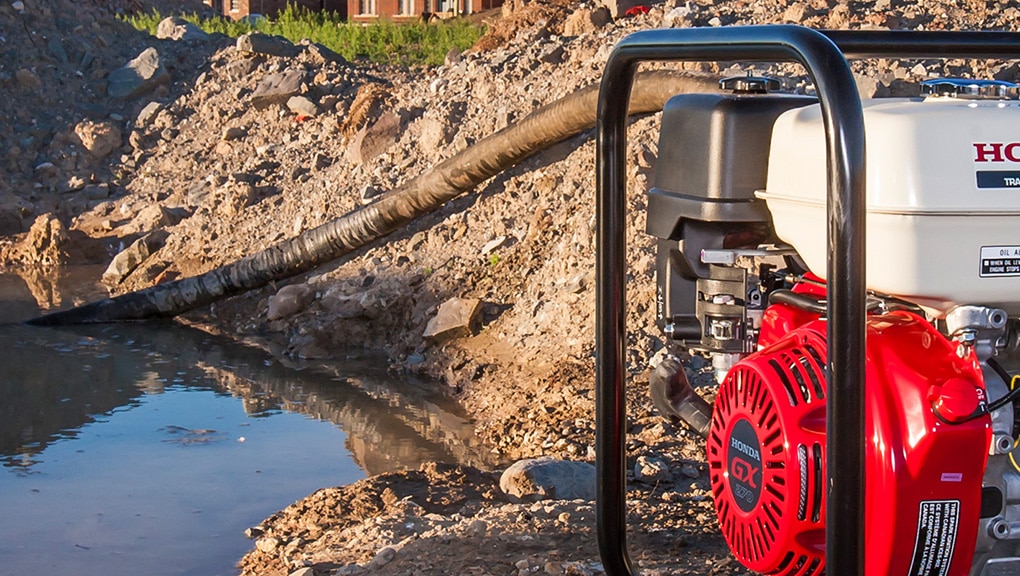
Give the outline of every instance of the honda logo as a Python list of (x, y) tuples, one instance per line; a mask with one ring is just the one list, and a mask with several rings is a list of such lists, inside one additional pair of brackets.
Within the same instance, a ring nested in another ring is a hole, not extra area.
[(1011, 143), (974, 143), (975, 155), (975, 162), (1007, 162), (1020, 163), (1020, 142), (1013, 142)]

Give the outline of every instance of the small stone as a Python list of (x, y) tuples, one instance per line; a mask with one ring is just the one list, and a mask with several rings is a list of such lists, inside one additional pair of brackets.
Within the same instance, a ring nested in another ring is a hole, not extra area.
[(272, 321), (292, 316), (304, 310), (314, 300), (315, 290), (307, 284), (294, 284), (283, 287), (273, 296), (269, 298), (267, 318)]
[(444, 66), (451, 67), (458, 64), (462, 61), (462, 55), (460, 51), (456, 47), (452, 47), (444, 57)]
[(271, 105), (286, 103), (291, 97), (299, 94), (305, 78), (304, 72), (297, 70), (288, 70), (284, 72), (269, 74), (264, 77), (251, 96), (252, 104), (259, 109), (263, 109)]
[(33, 71), (28, 69), (20, 69), (15, 72), (15, 77), (19, 86), (30, 90), (34, 90), (42, 87), (43, 83)]
[(162, 230), (157, 230), (143, 236), (115, 256), (102, 276), (102, 283), (112, 286), (118, 285), (125, 279), (152, 254), (162, 247), (169, 234)]
[(923, 64), (919, 63), (910, 69), (911, 74), (915, 76), (922, 77), (927, 77), (928, 73), (926, 68)]
[(480, 309), (480, 299), (464, 299), (455, 297), (444, 302), (439, 308), (435, 316), (428, 322), (423, 336), (437, 342), (470, 335), (472, 327)]
[(74, 131), (84, 147), (96, 159), (104, 158), (122, 145), (122, 135), (118, 127), (109, 122), (96, 122), (85, 120), (75, 126)]
[(47, 47), (51, 54), (62, 64), (69, 64), (69, 59), (61, 41), (59, 38), (51, 38), (47, 43)]
[(484, 520), (476, 519), (471, 522), (468, 527), (468, 534), (470, 537), (481, 538), (486, 535), (488, 528), (488, 524)]
[(635, 464), (634, 471), (634, 480), (648, 484), (654, 484), (663, 480), (669, 477), (669, 468), (661, 459), (644, 456), (639, 456)]
[(401, 132), (401, 123), (398, 115), (391, 112), (386, 112), (377, 121), (360, 129), (351, 143), (348, 147), (347, 156), (354, 164), (365, 164), (394, 145), (399, 139)]
[(158, 113), (164, 108), (161, 103), (153, 101), (148, 103), (139, 113), (135, 121), (135, 127), (143, 129), (149, 126)]
[(488, 242), (482, 247), (481, 254), (484, 256), (503, 246), (507, 240), (507, 236), (500, 236)]
[(681, 467), (681, 474), (688, 478), (695, 479), (700, 476), (700, 472), (694, 467), (690, 465), (685, 465)]
[(808, 17), (812, 15), (810, 6), (802, 2), (797, 2), (788, 6), (784, 12), (783, 19), (786, 22), (798, 24), (803, 22)]
[(236, 47), (239, 51), (290, 58), (296, 56), (301, 52), (301, 48), (295, 45), (285, 38), (279, 36), (275, 36), (258, 33), (250, 33), (239, 36), (236, 42)]
[(14, 10), (20, 13), (23, 13), (25, 9), (25, 5), (22, 1), (18, 0), (17, 0), (11, 3), (11, 5)]
[(230, 141), (237, 140), (243, 138), (247, 135), (247, 130), (243, 128), (239, 127), (229, 127), (224, 130), (220, 140), (226, 141)]
[(318, 107), (309, 99), (303, 96), (293, 96), (287, 100), (287, 106), (291, 111), (300, 116), (316, 116), (318, 113)]
[(208, 34), (195, 25), (180, 18), (174, 17), (167, 17), (158, 24), (157, 28), (156, 37), (160, 39), (169, 39), (177, 41), (192, 42), (202, 41), (208, 39)]
[(260, 538), (256, 543), (256, 548), (260, 551), (267, 554), (272, 553), (279, 547), (280, 543), (279, 539), (271, 537)]
[(530, 563), (527, 559), (523, 559), (515, 562), (515, 567), (520, 571), (527, 571), (530, 567)]
[(544, 572), (547, 574), (557, 575), (562, 574), (564, 570), (562, 562), (549, 561), (544, 564)]
[(288, 576), (315, 576), (314, 570), (309, 567), (304, 567), (290, 573)]
[(112, 71), (107, 77), (107, 92), (109, 96), (117, 98), (132, 98), (151, 91), (161, 84), (170, 80), (168, 73), (162, 65), (158, 51), (151, 47), (145, 50), (123, 67)]
[(370, 568), (378, 568), (384, 566), (392, 561), (396, 555), (396, 550), (388, 546), (381, 549), (372, 560), (370, 563)]

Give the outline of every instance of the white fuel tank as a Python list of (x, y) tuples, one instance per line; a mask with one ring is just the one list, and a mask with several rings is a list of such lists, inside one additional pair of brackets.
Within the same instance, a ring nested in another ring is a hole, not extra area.
[[(1003, 308), (1012, 315), (1020, 313), (1020, 102), (999, 100), (930, 99), (879, 99), (864, 102), (867, 155), (867, 193), (866, 264), (868, 288), (915, 302), (941, 315), (957, 304), (980, 304)], [(827, 260), (826, 223), (826, 153), (819, 105), (788, 110), (778, 118), (773, 131), (766, 190), (757, 194), (766, 200), (779, 237), (796, 248), (813, 273), (825, 277)]]

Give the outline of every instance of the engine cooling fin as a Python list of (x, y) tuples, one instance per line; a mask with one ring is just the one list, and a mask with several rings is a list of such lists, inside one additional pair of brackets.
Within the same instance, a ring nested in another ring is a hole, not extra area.
[(824, 523), (825, 344), (821, 337), (812, 331), (794, 332), (768, 350), (748, 358), (733, 368), (719, 389), (707, 445), (711, 483), (721, 530), (735, 556), (749, 568), (766, 574), (808, 576), (824, 572)]

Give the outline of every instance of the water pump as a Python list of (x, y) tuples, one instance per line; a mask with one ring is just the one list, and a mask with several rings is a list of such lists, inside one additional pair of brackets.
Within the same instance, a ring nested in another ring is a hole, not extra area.
[[(1018, 335), (1020, 331), (1020, 99), (1017, 85), (993, 80), (939, 79), (924, 82), (921, 97), (866, 100), (862, 103), (867, 149), (867, 302), (865, 364), (865, 574), (915, 576), (982, 576), (1020, 572), (1020, 435)], [(651, 379), (652, 396), (659, 412), (705, 436), (711, 485), (720, 528), (736, 559), (761, 574), (806, 575), (825, 572), (827, 367), (829, 354), (826, 216), (827, 167), (822, 108), (814, 97), (782, 93), (776, 79), (744, 76), (723, 81), (720, 94), (676, 95), (663, 110), (658, 164), (648, 196), (647, 232), (657, 239), (657, 322), (672, 354), (706, 356), (719, 385), (713, 406), (694, 393), (678, 360), (670, 356), (657, 367)]]

